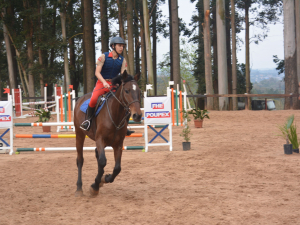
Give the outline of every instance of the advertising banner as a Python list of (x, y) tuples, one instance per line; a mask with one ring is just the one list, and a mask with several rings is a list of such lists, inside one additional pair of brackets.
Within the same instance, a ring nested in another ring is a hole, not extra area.
[(171, 104), (170, 97), (148, 97), (146, 98), (145, 99), (144, 106), (144, 110), (145, 114), (144, 121), (147, 124), (167, 124), (171, 123)]
[(0, 128), (5, 128), (12, 127), (12, 102), (10, 101), (0, 101)]

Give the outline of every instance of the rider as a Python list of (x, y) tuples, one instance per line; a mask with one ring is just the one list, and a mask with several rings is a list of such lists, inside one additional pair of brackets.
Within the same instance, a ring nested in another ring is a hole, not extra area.
[[(127, 63), (124, 57), (121, 55), (126, 44), (123, 38), (119, 37), (113, 37), (110, 41), (110, 46), (112, 50), (111, 52), (106, 52), (99, 57), (97, 61), (96, 72), (95, 70), (95, 75), (98, 79), (98, 80), (92, 93), (91, 99), (88, 106), (87, 113), (87, 119), (80, 125), (81, 129), (86, 130), (90, 130), (90, 124), (95, 112), (95, 107), (97, 103), (98, 97), (108, 92), (110, 87), (112, 78), (116, 77), (120, 72), (123, 73), (127, 68)], [(135, 132), (133, 131), (127, 130), (127, 136)]]

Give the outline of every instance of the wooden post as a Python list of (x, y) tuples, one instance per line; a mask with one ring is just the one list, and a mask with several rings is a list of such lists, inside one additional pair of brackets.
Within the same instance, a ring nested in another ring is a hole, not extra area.
[(268, 110), (267, 103), (267, 98), (265, 98), (265, 110)]
[(249, 110), (248, 101), (248, 97), (246, 97), (245, 102), (245, 110)]

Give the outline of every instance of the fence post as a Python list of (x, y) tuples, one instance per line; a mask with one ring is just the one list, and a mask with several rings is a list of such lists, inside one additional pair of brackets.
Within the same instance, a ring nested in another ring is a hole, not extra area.
[(293, 109), (293, 104), (292, 97), (292, 93), (290, 93), (290, 98), (289, 96), (290, 102), (290, 109)]
[(265, 110), (268, 110), (267, 103), (267, 98), (265, 98)]
[[(245, 110), (249, 110), (248, 101), (248, 97), (249, 96), (245, 97)], [(244, 94), (247, 95), (247, 93)]]

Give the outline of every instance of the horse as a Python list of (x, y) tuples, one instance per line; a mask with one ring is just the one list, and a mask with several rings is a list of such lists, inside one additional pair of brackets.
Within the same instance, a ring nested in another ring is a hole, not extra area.
[[(137, 83), (140, 77), (140, 73), (134, 76), (128, 75), (126, 69), (122, 74), (112, 80), (112, 87), (119, 86), (115, 91), (116, 92), (110, 91), (111, 95), (104, 103), (103, 107), (97, 116), (92, 119), (90, 131), (85, 131), (80, 128), (80, 124), (84, 121), (86, 116), (85, 113), (80, 110), (80, 105), (91, 97), (91, 93), (86, 94), (77, 100), (74, 111), (74, 122), (76, 137), (77, 159), (78, 176), (77, 185), (75, 196), (83, 196), (82, 183), (82, 169), (84, 160), (83, 155), (83, 147), (86, 135), (96, 143), (95, 154), (98, 165), (98, 172), (94, 182), (90, 188), (90, 192), (91, 196), (97, 196), (99, 192), (99, 188), (103, 186), (104, 183), (112, 183), (116, 177), (121, 171), (121, 160), (123, 148), (123, 144), (127, 129), (128, 121), (130, 114), (135, 122), (141, 122), (142, 114), (140, 107), (141, 91)], [(104, 167), (106, 166), (107, 160), (105, 154), (105, 146), (112, 146), (114, 153), (115, 165), (112, 174), (106, 174), (104, 177)]]

